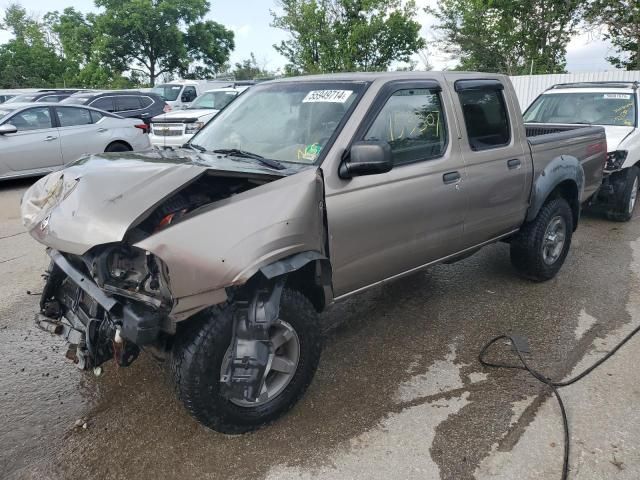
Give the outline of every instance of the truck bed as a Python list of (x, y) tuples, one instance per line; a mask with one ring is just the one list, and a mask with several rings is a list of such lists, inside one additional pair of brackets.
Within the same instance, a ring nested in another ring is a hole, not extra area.
[(605, 138), (605, 132), (603, 127), (576, 125), (534, 124), (525, 124), (525, 129), (532, 156), (534, 167), (534, 180), (552, 162), (560, 157), (573, 157), (579, 160), (584, 173), (584, 186), (580, 200), (584, 202), (596, 192), (602, 181), (603, 155), (602, 149), (606, 149), (606, 143), (603, 148), (602, 143)]

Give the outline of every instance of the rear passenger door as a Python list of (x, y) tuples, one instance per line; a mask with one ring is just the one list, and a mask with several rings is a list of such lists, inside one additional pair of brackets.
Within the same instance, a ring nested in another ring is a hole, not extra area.
[(505, 95), (503, 83), (498, 79), (478, 80), (457, 79), (453, 83), (456, 109), (461, 129), (461, 147), (467, 173), (465, 187), (469, 201), (469, 208), (464, 227), (464, 240), (467, 247), (481, 243), (516, 229), (522, 221), (528, 204), (531, 169), (530, 153), (522, 148), (526, 141), (522, 127), (518, 128), (521, 122), (519, 108), (508, 101), (515, 95)]
[(104, 152), (108, 139), (109, 133), (107, 129), (93, 123), (98, 120), (89, 109), (79, 107), (67, 106), (57, 106), (53, 108), (55, 109), (58, 121), (60, 136), (62, 154), (64, 163), (66, 164), (75, 160), (86, 154), (91, 154)]
[(115, 112), (115, 105), (113, 96), (109, 96), (105, 97), (99, 97), (88, 104), (94, 108), (106, 111), (111, 113)]
[(334, 292), (339, 296), (406, 272), (457, 251), (463, 229), (463, 220), (467, 206), (462, 182), (464, 166), (458, 150), (456, 125), (445, 114), (451, 106), (443, 96), (439, 84), (434, 81), (403, 81), (388, 83), (378, 95), (354, 140), (370, 140), (388, 142), (391, 147), (394, 165), (390, 172), (382, 174), (354, 177), (337, 188), (328, 184), (326, 194), (328, 215), (329, 231), (335, 248), (331, 248), (334, 273)]
[(124, 95), (115, 97), (116, 114), (126, 117), (140, 117), (142, 106), (140, 100), (138, 96), (130, 95)]

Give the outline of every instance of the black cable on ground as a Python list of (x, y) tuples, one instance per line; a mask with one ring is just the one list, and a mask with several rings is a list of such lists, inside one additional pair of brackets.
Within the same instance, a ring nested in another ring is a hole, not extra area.
[[(632, 331), (607, 354), (582, 372), (574, 377), (564, 381), (554, 381), (529, 366), (524, 358), (522, 353), (517, 343), (512, 336), (504, 334), (496, 337), (483, 346), (478, 357), (480, 363), (484, 366), (494, 368), (503, 368), (524, 370), (528, 372), (539, 381), (549, 386), (557, 399), (561, 411), (564, 433), (564, 454), (561, 480), (568, 480), (570, 442), (568, 421), (564, 404), (559, 393), (558, 388), (566, 387), (582, 379), (610, 358), (626, 343), (635, 335), (640, 331), (640, 325)], [(509, 341), (513, 347), (522, 365), (507, 364), (505, 363), (496, 363), (485, 360), (487, 352), (493, 344), (503, 339)]]

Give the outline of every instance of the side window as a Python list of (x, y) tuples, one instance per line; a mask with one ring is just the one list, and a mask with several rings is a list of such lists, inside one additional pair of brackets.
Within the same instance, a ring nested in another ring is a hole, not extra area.
[(46, 97), (41, 97), (41, 98), (36, 101), (38, 102), (58, 102), (59, 100), (57, 96), (44, 96)]
[(462, 90), (458, 93), (462, 108), (469, 142), (472, 150), (477, 151), (495, 148), (507, 145), (510, 141), (510, 134), (509, 121), (505, 101), (501, 90), (494, 89)]
[(141, 104), (139, 98), (135, 96), (129, 95), (119, 96), (115, 97), (116, 103), (116, 111), (119, 112), (126, 111), (137, 110), (141, 109)]
[(197, 93), (195, 87), (191, 86), (186, 86), (183, 91), (181, 100), (185, 102), (191, 102), (197, 97)]
[(91, 106), (95, 108), (109, 112), (114, 112), (115, 110), (113, 101), (113, 97), (102, 97), (97, 99), (90, 103)]
[(445, 152), (447, 141), (447, 133), (440, 96), (438, 91), (430, 89), (407, 89), (397, 91), (390, 97), (365, 135), (364, 140), (376, 140), (388, 142), (391, 147), (394, 164), (401, 164), (430, 159), (441, 156)]
[(146, 108), (152, 105), (153, 101), (150, 97), (144, 96), (139, 98), (143, 108)]
[(105, 116), (101, 113), (93, 110), (90, 110), (91, 117), (92, 119), (92, 123), (96, 123), (104, 117)]
[(56, 107), (56, 111), (59, 119), (60, 127), (68, 127), (73, 126), (88, 125), (93, 123), (92, 120), (90, 111), (82, 108), (66, 107)]
[(24, 131), (44, 129), (52, 128), (53, 126), (49, 108), (47, 107), (36, 107), (21, 112), (15, 115), (6, 122), (15, 126), (20, 131)]

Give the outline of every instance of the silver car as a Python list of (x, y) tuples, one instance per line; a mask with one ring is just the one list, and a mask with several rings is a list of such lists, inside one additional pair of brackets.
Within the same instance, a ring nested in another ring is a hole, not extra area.
[(89, 107), (41, 103), (10, 103), (0, 105), (0, 179), (4, 179), (44, 174), (55, 170), (85, 155), (106, 152), (138, 151), (151, 148), (145, 124), (137, 119), (127, 119)]

